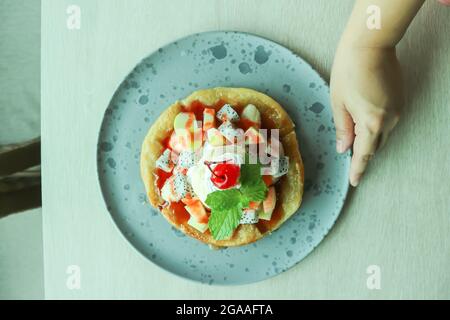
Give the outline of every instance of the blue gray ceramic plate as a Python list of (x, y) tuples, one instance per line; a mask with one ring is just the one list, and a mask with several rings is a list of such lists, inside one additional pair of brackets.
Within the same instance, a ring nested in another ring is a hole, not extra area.
[[(318, 245), (332, 227), (342, 208), (348, 188), (349, 154), (339, 155), (335, 152), (335, 131), (329, 104), (329, 89), (319, 75), (301, 58), (287, 49), (273, 42), (253, 35), (235, 32), (210, 32), (188, 36), (163, 47), (140, 62), (125, 79), (115, 93), (106, 111), (99, 136), (98, 151), (98, 170), (101, 188), (108, 209), (118, 227), (132, 245), (152, 262), (173, 273), (186, 278), (210, 284), (241, 284), (259, 281), (281, 273), (299, 262)], [(140, 175), (139, 164), (141, 144), (149, 128), (162, 111), (176, 100), (186, 97), (193, 91), (216, 86), (253, 88), (269, 95), (282, 104), (295, 123), (299, 144), (305, 167), (305, 191), (302, 206), (279, 230), (255, 243), (237, 248), (214, 250), (174, 229), (159, 213), (148, 204)]]

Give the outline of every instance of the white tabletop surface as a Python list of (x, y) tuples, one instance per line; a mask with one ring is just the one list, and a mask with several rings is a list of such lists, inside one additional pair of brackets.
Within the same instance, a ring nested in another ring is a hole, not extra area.
[[(103, 113), (117, 86), (136, 63), (156, 49), (176, 39), (192, 33), (213, 30), (234, 30), (250, 32), (279, 42), (301, 55), (328, 80), (335, 48), (354, 1), (308, 0), (187, 0), (155, 1), (87, 0), (68, 1), (42, 0), (42, 110), (43, 220), (46, 298), (149, 298), (217, 299), (366, 298), (450, 298), (450, 192), (449, 101), (450, 65), (449, 61), (450, 43), (450, 11), (428, 0), (400, 46), (399, 53), (404, 69), (408, 97), (402, 120), (385, 148), (374, 159), (362, 184), (350, 194), (338, 222), (318, 248), (296, 267), (274, 278), (252, 285), (224, 287), (202, 285), (173, 276), (149, 262), (128, 244), (115, 226), (106, 209), (100, 192), (96, 169), (96, 144)], [(74, 2), (81, 8), (81, 28), (76, 30), (67, 29), (67, 7)], [(367, 268), (373, 265), (379, 266), (381, 274), (381, 288), (373, 291), (367, 287)], [(68, 285), (73, 264), (81, 274), (79, 288)]]

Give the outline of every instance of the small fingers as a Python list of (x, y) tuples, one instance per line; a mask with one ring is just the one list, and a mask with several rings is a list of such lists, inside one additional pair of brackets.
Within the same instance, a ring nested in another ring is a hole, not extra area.
[(336, 128), (336, 149), (338, 153), (343, 153), (349, 149), (353, 143), (354, 139), (354, 123), (352, 118), (349, 112), (345, 108), (343, 104), (338, 104), (333, 102), (333, 115), (334, 121)]
[(366, 168), (368, 163), (373, 157), (379, 143), (380, 135), (375, 135), (367, 131), (357, 133), (353, 147), (353, 154), (351, 162), (350, 175), (350, 184), (355, 187), (359, 184), (361, 178)]
[(390, 132), (398, 122), (399, 118), (398, 115), (391, 117), (390, 116), (388, 121), (385, 115), (381, 113), (381, 115), (364, 116), (365, 120), (360, 123), (357, 123), (355, 127), (355, 133), (356, 135), (353, 146), (353, 154), (351, 162), (350, 175), (349, 179), (352, 186), (356, 187), (359, 183), (364, 172), (369, 162), (373, 157), (376, 151), (378, 151), (385, 143)]

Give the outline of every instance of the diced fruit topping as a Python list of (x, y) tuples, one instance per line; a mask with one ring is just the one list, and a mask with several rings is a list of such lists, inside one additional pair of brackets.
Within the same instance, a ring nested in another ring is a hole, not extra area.
[(188, 182), (186, 176), (181, 173), (176, 173), (167, 179), (163, 186), (161, 190), (161, 196), (165, 201), (172, 202), (178, 202), (187, 195), (192, 193), (192, 187)]
[(189, 205), (196, 202), (199, 199), (194, 197), (194, 199), (191, 195), (187, 195), (187, 196), (181, 199), (181, 202), (185, 204), (185, 205)]
[(242, 133), (242, 129), (236, 129), (232, 123), (228, 121), (225, 121), (220, 125), (218, 129), (223, 136), (229, 141), (232, 143), (239, 139), (239, 138)]
[(184, 150), (179, 154), (178, 161), (178, 166), (185, 169), (189, 169), (190, 167), (194, 166), (195, 163), (196, 153), (188, 150)]
[(241, 118), (242, 122), (245, 126), (245, 127), (249, 127), (252, 126), (258, 129), (261, 127), (261, 116), (259, 110), (252, 104), (248, 104), (244, 109), (241, 114)]
[(272, 175), (276, 178), (278, 178), (286, 174), (287, 174), (289, 167), (289, 158), (286, 156), (282, 156), (279, 158), (272, 158), (271, 161), (271, 167)]
[(215, 110), (210, 108), (205, 108), (203, 112), (203, 131), (206, 131), (212, 128), (215, 128)]
[(174, 175), (176, 173), (180, 173), (184, 175), (186, 175), (188, 170), (187, 168), (184, 168), (177, 164), (174, 168), (173, 171)]
[(226, 139), (218, 129), (214, 128), (210, 128), (206, 133), (208, 142), (212, 145), (215, 146), (220, 146), (225, 145), (226, 141)]
[(220, 121), (224, 122), (227, 121), (234, 122), (238, 122), (240, 118), (238, 114), (232, 107), (230, 104), (225, 104), (217, 113), (217, 117)]
[(188, 149), (189, 140), (186, 140), (185, 137), (179, 136), (174, 132), (173, 132), (170, 138), (168, 143), (170, 148), (175, 152), (179, 154), (182, 150), (184, 150)]
[(166, 180), (161, 190), (161, 196), (165, 201), (172, 202), (176, 202), (180, 200), (181, 199), (180, 195), (177, 194), (175, 190), (173, 182), (173, 177), (175, 176), (172, 176)]
[(248, 128), (244, 135), (246, 144), (263, 144), (265, 143), (265, 139), (261, 132), (253, 127), (249, 127), (251, 128)]
[(276, 192), (274, 187), (273, 186), (269, 188), (266, 198), (263, 202), (263, 208), (262, 212), (259, 213), (259, 218), (263, 220), (270, 220), (276, 205)]
[(191, 217), (195, 218), (196, 221), (203, 224), (208, 222), (208, 215), (205, 209), (205, 208), (201, 202), (198, 198), (192, 198), (187, 200), (183, 198), (183, 203), (186, 203), (185, 208), (191, 216)]
[(259, 220), (258, 215), (255, 210), (251, 209), (248, 209), (244, 210), (239, 223), (242, 224), (254, 224), (258, 223)]
[(202, 233), (204, 233), (208, 228), (208, 224), (206, 223), (199, 223), (192, 215), (191, 217), (188, 221), (188, 225), (189, 225)]
[(181, 112), (175, 117), (174, 124), (174, 129), (176, 133), (184, 134), (184, 131), (188, 131), (189, 133), (193, 133), (195, 128), (197, 124), (196, 121), (195, 114), (191, 112)]
[[(181, 152), (183, 150), (190, 150), (194, 151), (200, 148), (202, 144), (202, 129), (198, 125), (195, 116), (194, 112), (181, 112), (175, 117), (174, 124), (174, 129), (176, 136), (172, 139), (174, 139), (173, 143), (177, 148), (177, 152)], [(170, 146), (171, 141), (169, 141)]]
[(188, 194), (192, 194), (192, 188), (187, 179), (186, 175), (180, 174), (182, 173), (178, 173), (174, 175), (174, 185), (175, 191), (180, 195), (180, 199), (184, 197)]
[(194, 129), (193, 139), (191, 149), (192, 151), (196, 151), (200, 149), (202, 147), (203, 143), (203, 131), (201, 127), (202, 126), (197, 125)]
[(162, 154), (156, 161), (156, 167), (162, 169), (163, 171), (168, 172), (172, 171), (174, 164), (172, 161), (171, 157), (171, 153), (170, 149), (166, 149)]

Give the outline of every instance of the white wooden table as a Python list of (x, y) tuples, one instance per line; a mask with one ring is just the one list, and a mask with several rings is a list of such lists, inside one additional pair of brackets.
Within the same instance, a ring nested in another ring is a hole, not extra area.
[[(292, 298), (450, 298), (450, 142), (450, 89), (450, 36), (450, 12), (432, 1), (427, 2), (400, 46), (399, 53), (404, 68), (408, 98), (403, 118), (386, 147), (374, 159), (362, 184), (349, 195), (346, 205), (336, 225), (317, 249), (296, 267), (281, 275), (266, 281), (246, 286), (224, 287), (201, 285), (171, 275), (149, 262), (132, 248), (117, 230), (105, 208), (98, 184), (96, 169), (96, 143), (102, 116), (111, 96), (128, 71), (142, 58), (160, 46), (191, 33), (213, 30), (240, 30), (264, 36), (293, 49), (313, 65), (325, 78), (329, 77), (334, 51), (352, 5), (352, 0), (333, 1), (329, 0), (180, 0), (164, 1), (132, 0), (42, 0), (42, 107), (43, 221), (46, 298), (195, 298), (206, 299), (251, 298), (255, 299)], [(73, 4), (81, 8), (81, 29), (67, 29), (67, 7)], [(372, 291), (367, 286), (367, 267), (377, 265), (381, 273), (381, 289)], [(70, 274), (81, 271), (80, 288), (74, 287)]]

